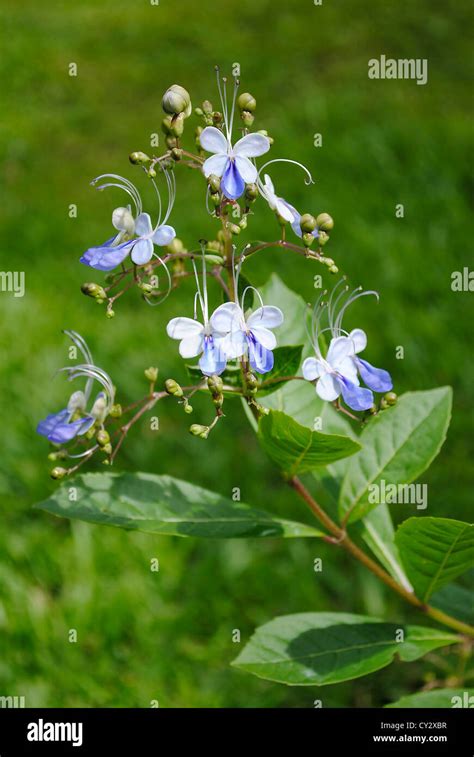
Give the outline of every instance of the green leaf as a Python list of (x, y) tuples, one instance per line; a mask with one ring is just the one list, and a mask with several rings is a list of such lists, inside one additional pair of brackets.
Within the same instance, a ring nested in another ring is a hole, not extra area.
[[(474, 706), (474, 689), (465, 689), (446, 688), (441, 689), (417, 693), (401, 697), (400, 699), (385, 706), (387, 708), (443, 708), (470, 707)], [(468, 702), (471, 698), (471, 703)]]
[[(388, 665), (398, 653), (401, 660), (412, 661), (436, 648), (458, 642), (459, 637), (448, 632), (416, 626), (406, 626), (383, 622), (374, 618), (343, 613), (324, 613), (303, 613), (278, 617), (258, 628), (238, 657), (232, 664), (259, 677), (290, 685), (325, 685), (354, 679), (371, 673)], [(402, 631), (404, 640), (398, 641)]]
[[(397, 405), (384, 411), (371, 421), (359, 437), (364, 451), (352, 459), (349, 465), (342, 485), (339, 503), (339, 511), (342, 519), (350, 512), (348, 523), (357, 520), (384, 501), (383, 488), (390, 485), (405, 485), (415, 480), (430, 464), (439, 451), (445, 439), (451, 415), (452, 391), (449, 386), (428, 391), (405, 393), (398, 401)], [(377, 491), (381, 492), (381, 497), (377, 497)]]
[(384, 503), (380, 505), (375, 509), (370, 512), (357, 524), (361, 536), (372, 551), (386, 569), (403, 587), (409, 591), (414, 591), (403, 569), (398, 549), (395, 543), (395, 531), (388, 505)]
[(284, 315), (284, 321), (282, 325), (274, 330), (277, 340), (278, 345), (284, 345), (303, 344), (308, 342), (308, 338), (305, 325), (308, 312), (308, 308), (303, 298), (287, 287), (277, 274), (273, 273), (268, 280), (260, 289), (261, 295), (264, 303), (278, 306), (282, 311)]
[(399, 526), (395, 539), (405, 569), (418, 597), (425, 602), (437, 590), (473, 566), (474, 562), (474, 525), (451, 519), (423, 516), (409, 518)]
[(430, 601), (430, 605), (470, 625), (474, 625), (474, 595), (471, 582), (469, 589), (456, 584), (449, 584), (444, 586), (433, 594)]
[(260, 419), (258, 435), (260, 442), (270, 458), (282, 471), (286, 478), (290, 478), (312, 470), (318, 466), (323, 466), (352, 454), (360, 449), (360, 445), (348, 437), (320, 433), (301, 425), (284, 413), (279, 411), (271, 411)]
[[(64, 484), (46, 501), (35, 506), (59, 516), (128, 529), (160, 534), (214, 538), (259, 537), (321, 537), (321, 532), (307, 525), (281, 519), (267, 512), (230, 499), (190, 483), (164, 475), (160, 476), (143, 473), (86, 473), (78, 476)], [(75, 491), (75, 497), (71, 500), (70, 491)]]
[[(274, 358), (274, 365), (273, 369), (260, 378), (258, 392), (259, 398), (264, 395), (272, 393), (280, 389), (285, 378), (297, 374), (301, 361), (303, 346), (299, 345), (296, 346), (291, 345), (287, 346), (282, 346), (275, 348), (273, 352)], [(303, 383), (294, 379), (291, 383)]]
[(262, 405), (270, 409), (283, 412), (299, 423), (312, 429), (316, 418), (320, 416), (322, 407), (321, 402), (317, 396), (313, 385), (308, 382), (300, 380), (295, 380), (287, 383), (269, 396), (262, 397), (259, 401)]

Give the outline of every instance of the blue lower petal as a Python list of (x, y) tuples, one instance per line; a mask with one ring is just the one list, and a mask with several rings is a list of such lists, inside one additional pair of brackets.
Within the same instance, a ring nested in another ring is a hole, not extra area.
[(337, 377), (340, 383), (343, 398), (345, 403), (352, 409), (357, 411), (368, 410), (374, 403), (373, 393), (368, 389), (358, 386), (339, 374)]
[(216, 345), (212, 336), (204, 336), (204, 347), (203, 352), (199, 361), (199, 366), (203, 374), (209, 376), (216, 374), (218, 375), (222, 373), (226, 366), (226, 360), (220, 349)]
[(273, 351), (267, 349), (259, 342), (257, 340), (251, 332), (247, 337), (249, 358), (250, 366), (256, 371), (261, 374), (267, 373), (273, 369), (274, 361)]
[(238, 170), (234, 161), (232, 160), (228, 160), (224, 173), (221, 180), (221, 188), (225, 196), (229, 199), (234, 200), (240, 197), (243, 193), (245, 189), (245, 182)]
[(44, 420), (39, 423), (36, 430), (40, 434), (44, 436), (50, 441), (57, 444), (63, 444), (72, 440), (75, 436), (88, 430), (94, 422), (94, 419), (89, 416), (72, 422), (68, 422), (70, 414), (66, 408), (57, 413), (48, 415)]
[(359, 372), (365, 384), (374, 391), (379, 392), (385, 392), (391, 390), (393, 387), (393, 383), (390, 375), (386, 370), (377, 368), (361, 358), (357, 358), (356, 360)]
[(115, 238), (114, 236), (102, 245), (90, 248), (80, 257), (80, 262), (97, 270), (104, 271), (110, 271), (117, 267), (128, 255), (135, 240), (130, 240), (119, 245), (112, 246), (112, 243)]

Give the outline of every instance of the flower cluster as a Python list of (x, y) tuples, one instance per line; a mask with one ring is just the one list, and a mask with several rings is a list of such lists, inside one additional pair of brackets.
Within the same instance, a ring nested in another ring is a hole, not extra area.
[[(105, 426), (123, 413), (114, 403), (115, 389), (107, 373), (95, 365), (85, 341), (75, 332), (66, 332), (85, 359), (83, 363), (63, 369), (70, 380), (85, 378), (85, 389), (73, 392), (66, 406), (39, 423), (37, 431), (57, 447), (52, 458), (77, 457), (84, 461), (98, 450), (105, 451), (111, 464), (131, 425), (159, 400), (169, 396), (180, 403), (187, 414), (193, 411), (190, 401), (195, 392), (209, 392), (216, 414), (210, 425), (192, 424), (190, 432), (203, 439), (224, 415), (222, 408), (226, 395), (243, 396), (257, 416), (265, 411), (254, 396), (276, 378), (268, 375), (281, 366), (275, 365), (278, 330), (285, 318), (277, 303), (264, 303), (260, 292), (240, 273), (251, 256), (271, 249), (299, 255), (307, 261), (322, 265), (331, 275), (339, 272), (335, 261), (323, 252), (335, 223), (328, 213), (301, 213), (277, 191), (270, 172), (276, 166), (302, 170), (306, 186), (314, 183), (310, 170), (292, 158), (276, 157), (257, 166), (257, 159), (269, 153), (274, 141), (265, 129), (254, 130), (256, 99), (248, 92), (239, 94), (239, 80), (234, 77), (230, 97), (227, 80), (217, 71), (219, 108), (206, 99), (193, 113), (200, 121), (195, 129), (193, 150), (183, 145), (186, 124), (193, 112), (190, 95), (180, 84), (169, 87), (162, 98), (165, 151), (158, 156), (135, 150), (128, 158), (148, 182), (157, 206), (154, 217), (144, 209), (143, 195), (132, 181), (115, 173), (103, 173), (91, 182), (97, 190), (119, 190), (127, 196), (126, 202), (113, 210), (112, 223), (115, 233), (103, 243), (88, 248), (79, 259), (84, 266), (106, 274), (104, 281), (83, 283), (83, 293), (106, 305), (106, 315), (113, 319), (115, 302), (128, 290), (137, 287), (148, 305), (158, 304), (188, 276), (194, 277), (197, 290), (186, 314), (172, 317), (165, 329), (170, 338), (179, 341), (179, 353), (185, 361), (197, 360), (197, 365), (186, 366), (195, 383), (185, 388), (173, 379), (165, 380), (163, 391), (154, 391), (159, 369), (149, 367), (144, 373), (150, 384), (148, 395), (129, 406), (136, 411), (130, 421), (114, 432), (117, 437), (115, 448)], [(344, 313), (354, 300), (371, 293), (358, 289), (351, 293), (340, 281), (327, 298), (323, 294), (314, 308), (310, 336), (314, 354), (302, 363), (302, 376), (285, 376), (283, 380), (304, 379), (314, 382), (318, 396), (346, 412), (340, 401), (356, 412), (374, 412), (374, 392), (391, 392), (392, 382), (389, 374), (359, 357), (368, 344), (365, 332), (358, 328), (346, 333), (342, 325)], [(176, 171), (180, 165), (195, 170), (202, 176), (207, 210), (218, 226), (214, 238), (199, 241), (197, 249), (187, 248), (171, 224), (176, 198)], [(275, 241), (248, 242), (238, 247), (236, 238), (250, 226), (259, 197), (274, 215), (279, 236)], [(208, 289), (210, 280), (221, 286), (225, 301), (210, 311)], [(92, 403), (90, 395), (95, 381), (103, 387)], [(248, 307), (251, 295), (256, 307)]]

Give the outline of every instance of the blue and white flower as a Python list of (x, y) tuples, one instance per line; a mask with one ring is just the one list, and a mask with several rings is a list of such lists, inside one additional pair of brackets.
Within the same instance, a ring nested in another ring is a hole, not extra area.
[[(193, 358), (199, 356), (199, 367), (204, 375), (211, 376), (215, 374), (220, 375), (226, 367), (227, 358), (222, 348), (222, 342), (227, 333), (219, 328), (221, 313), (227, 309), (229, 303), (225, 303), (217, 308), (209, 318), (205, 259), (203, 254), (203, 273), (201, 286), (194, 260), (192, 261), (196, 278), (197, 290), (195, 298), (195, 307), (194, 318), (184, 317), (178, 317), (171, 319), (167, 325), (167, 336), (180, 341), (179, 349), (180, 355), (185, 359)], [(197, 319), (197, 302), (199, 302), (202, 315), (202, 322)]]
[[(314, 183), (311, 173), (304, 165), (296, 161), (288, 159), (274, 159), (266, 163), (260, 168), (257, 179), (257, 184), (261, 195), (267, 202), (271, 209), (291, 225), (292, 229), (297, 236), (302, 237), (302, 231), (300, 225), (301, 214), (283, 197), (277, 196), (273, 182), (269, 175), (265, 172), (263, 183), (260, 177), (268, 166), (275, 163), (288, 163), (293, 164), (301, 168), (306, 174), (305, 184), (309, 185)], [(316, 228), (312, 233), (316, 239), (319, 235), (318, 230)]]
[[(303, 378), (316, 383), (316, 391), (323, 400), (333, 401), (342, 396), (346, 404), (354, 410), (368, 410), (374, 403), (372, 391), (382, 392), (389, 391), (393, 386), (390, 374), (383, 369), (376, 368), (366, 361), (358, 357), (358, 353), (365, 349), (367, 342), (366, 333), (360, 329), (355, 329), (349, 333), (342, 328), (343, 317), (349, 305), (361, 297), (372, 294), (378, 297), (376, 292), (357, 289), (347, 296), (348, 288), (339, 289), (342, 280), (334, 288), (328, 301), (321, 304), (321, 297), (316, 305), (313, 314), (311, 339), (315, 353), (314, 357), (307, 358), (303, 364)], [(325, 357), (321, 354), (320, 338), (326, 332), (330, 332), (331, 340)], [(322, 330), (321, 323), (323, 315), (327, 316), (328, 326)], [(368, 389), (360, 386), (359, 375), (367, 385)]]
[(241, 304), (227, 302), (225, 310), (222, 306), (219, 313), (214, 313), (214, 323), (218, 329), (228, 332), (221, 345), (228, 359), (236, 359), (246, 355), (251, 368), (262, 375), (273, 369), (274, 361), (273, 351), (277, 345), (277, 339), (272, 330), (278, 327), (283, 323), (284, 317), (282, 312), (277, 306), (266, 306), (262, 305), (253, 312), (245, 313), (244, 306), (244, 300), (247, 288), (242, 295)]
[[(49, 415), (37, 425), (37, 432), (45, 437), (51, 442), (57, 444), (65, 444), (77, 437), (86, 434), (95, 423), (102, 425), (114, 402), (115, 390), (109, 375), (102, 369), (94, 365), (92, 357), (86, 342), (76, 331), (64, 331), (83, 355), (85, 363), (63, 368), (60, 370), (67, 372), (69, 381), (83, 377), (86, 381), (84, 389), (73, 392), (70, 397), (67, 406), (58, 412)], [(94, 381), (102, 385), (102, 390), (97, 394), (90, 410), (87, 410)]]
[(246, 184), (254, 183), (257, 178), (257, 169), (251, 159), (265, 154), (270, 148), (270, 142), (267, 137), (258, 133), (247, 134), (232, 145), (232, 134), (238, 85), (237, 80), (235, 83), (232, 104), (229, 114), (226, 91), (226, 83), (225, 78), (222, 90), (218, 73), (217, 78), (219, 93), (221, 99), (225, 133), (213, 126), (206, 127), (199, 136), (202, 149), (214, 154), (204, 162), (202, 170), (205, 176), (215, 175), (221, 178), (221, 188), (224, 195), (229, 199), (233, 200), (237, 199), (243, 194)]
[(112, 224), (118, 233), (99, 246), (89, 248), (80, 259), (81, 262), (97, 270), (110, 271), (122, 263), (129, 254), (136, 265), (144, 265), (152, 259), (155, 245), (160, 247), (168, 245), (177, 236), (174, 228), (167, 223), (173, 207), (175, 196), (175, 179), (174, 174), (165, 170), (163, 173), (167, 182), (168, 194), (168, 205), (165, 215), (161, 218), (162, 208), (161, 197), (156, 183), (152, 180), (157, 196), (159, 204), (159, 210), (157, 222), (153, 225), (149, 214), (142, 211), (142, 201), (138, 189), (129, 180), (114, 174), (104, 174), (93, 180), (93, 186), (104, 179), (111, 179), (115, 180), (96, 186), (100, 190), (110, 187), (117, 187), (126, 192), (133, 199), (135, 214), (133, 214), (131, 206), (115, 208), (112, 215)]

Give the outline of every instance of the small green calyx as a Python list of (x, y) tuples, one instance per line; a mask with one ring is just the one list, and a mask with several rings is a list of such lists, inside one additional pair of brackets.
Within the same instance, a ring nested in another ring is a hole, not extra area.
[(183, 397), (183, 391), (180, 385), (173, 379), (167, 379), (165, 382), (165, 388), (168, 394), (172, 396), (179, 397)]

